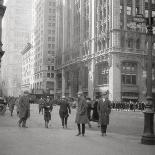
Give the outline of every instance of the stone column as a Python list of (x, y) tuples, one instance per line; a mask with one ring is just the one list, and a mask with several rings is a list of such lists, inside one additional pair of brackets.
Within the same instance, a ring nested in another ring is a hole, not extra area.
[(117, 30), (120, 29), (120, 0), (112, 0), (112, 47), (119, 48), (120, 46), (120, 32)]
[(62, 96), (65, 96), (65, 71), (66, 70), (62, 69)]
[(109, 97), (111, 101), (120, 101), (121, 99), (121, 65), (119, 57), (120, 56), (116, 54), (112, 54), (114, 55), (111, 55), (109, 74)]
[[(94, 58), (89, 62), (88, 67), (88, 95), (92, 100), (94, 97), (94, 92), (95, 86), (94, 81), (95, 75), (94, 71), (95, 73), (95, 62)], [(90, 29), (91, 43), (90, 50), (91, 50), (90, 52), (93, 56), (95, 52), (95, 23), (94, 25), (95, 21), (95, 17), (96, 15), (95, 8), (95, 4), (96, 0), (92, 0), (91, 3), (90, 7), (92, 8), (90, 8), (91, 12), (91, 24)]]

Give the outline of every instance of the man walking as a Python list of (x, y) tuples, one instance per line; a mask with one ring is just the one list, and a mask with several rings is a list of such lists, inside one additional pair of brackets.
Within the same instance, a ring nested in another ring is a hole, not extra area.
[(102, 136), (106, 136), (107, 125), (109, 124), (109, 115), (111, 111), (111, 103), (108, 98), (108, 93), (107, 91), (102, 93), (101, 98), (98, 103), (98, 107), (97, 108), (99, 116), (99, 122), (101, 126), (101, 134)]
[(64, 129), (64, 124), (67, 129), (67, 122), (69, 115), (70, 113), (71, 115), (71, 111), (70, 106), (68, 102), (65, 97), (66, 96), (62, 96), (62, 99), (60, 101), (60, 105), (59, 114), (62, 122), (62, 126)]
[(18, 115), (20, 119), (18, 122), (19, 127), (21, 127), (21, 123), (23, 128), (27, 128), (26, 123), (27, 120), (30, 116), (30, 108), (29, 97), (28, 96), (29, 92), (28, 91), (24, 91), (24, 95), (19, 98), (18, 109), (19, 107), (18, 111), (19, 109), (19, 115)]
[(85, 124), (87, 124), (89, 122), (87, 114), (87, 104), (83, 94), (83, 92), (78, 92), (78, 103), (76, 117), (75, 122), (77, 123), (78, 129), (78, 134), (75, 136), (77, 136), (81, 135), (81, 123), (82, 125), (82, 136), (84, 136), (85, 132)]

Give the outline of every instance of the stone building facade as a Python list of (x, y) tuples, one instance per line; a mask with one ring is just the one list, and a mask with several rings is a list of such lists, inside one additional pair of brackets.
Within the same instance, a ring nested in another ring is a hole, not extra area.
[(54, 94), (55, 80), (54, 81), (55, 73), (54, 69), (55, 67), (55, 63), (56, 36), (56, 0), (44, 0), (46, 1), (40, 0), (33, 0), (33, 27), (32, 38), (32, 42), (34, 53), (34, 61), (33, 59), (34, 65), (34, 70), (33, 81), (30, 85), (30, 86), (32, 93), (37, 94), (46, 94), (50, 95), (54, 98)]
[[(109, 90), (109, 98), (113, 101), (141, 101), (145, 99), (146, 93), (146, 82), (147, 78), (146, 74), (147, 46), (147, 32), (145, 23), (141, 24), (137, 24), (133, 22), (133, 17), (139, 14), (146, 18), (148, 17), (148, 0), (59, 0), (57, 5), (57, 44), (56, 67), (57, 74), (56, 77), (56, 96), (58, 97), (64, 95), (72, 97), (76, 97), (78, 91), (82, 90), (85, 94), (93, 99), (105, 90)], [(153, 85), (153, 96), (155, 92), (155, 64), (153, 63), (152, 75)], [(152, 15), (155, 16), (155, 1), (152, 1)], [(155, 53), (153, 49), (153, 56)]]

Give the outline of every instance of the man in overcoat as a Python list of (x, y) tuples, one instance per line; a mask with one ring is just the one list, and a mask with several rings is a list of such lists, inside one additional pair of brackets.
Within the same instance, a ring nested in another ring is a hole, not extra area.
[(69, 103), (65, 97), (66, 96), (62, 96), (61, 100), (60, 101), (60, 105), (59, 114), (62, 122), (62, 126), (64, 129), (64, 124), (67, 129), (67, 122), (69, 115), (70, 113), (71, 115), (71, 111)]
[(77, 123), (78, 129), (78, 134), (75, 136), (77, 136), (81, 135), (81, 123), (82, 125), (82, 136), (84, 136), (85, 132), (85, 124), (87, 124), (89, 122), (87, 114), (87, 104), (83, 94), (83, 92), (78, 92), (78, 103), (76, 117), (75, 122)]
[(99, 116), (99, 122), (101, 126), (101, 134), (102, 136), (106, 136), (107, 125), (109, 124), (109, 115), (111, 111), (111, 103), (108, 98), (108, 92), (106, 92), (108, 91), (104, 92), (101, 94), (101, 98), (99, 100), (97, 108)]
[(18, 108), (19, 112), (19, 115), (18, 115), (20, 119), (18, 122), (19, 127), (21, 127), (21, 123), (22, 125), (22, 127), (27, 128), (26, 123), (27, 120), (30, 116), (30, 109), (29, 96), (28, 98), (29, 92), (28, 91), (24, 91), (24, 95), (19, 98)]

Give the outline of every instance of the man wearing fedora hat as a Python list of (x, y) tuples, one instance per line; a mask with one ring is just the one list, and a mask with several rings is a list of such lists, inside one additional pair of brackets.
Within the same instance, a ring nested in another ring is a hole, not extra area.
[(65, 97), (66, 96), (62, 96), (61, 100), (60, 101), (60, 105), (59, 114), (61, 119), (62, 125), (63, 129), (65, 124), (66, 129), (67, 127), (67, 122), (69, 115), (70, 113), (71, 115), (71, 111), (69, 103)]
[(105, 92), (102, 92), (100, 100), (99, 100), (97, 108), (99, 116), (99, 122), (101, 126), (101, 134), (102, 136), (106, 136), (107, 125), (109, 124), (109, 115), (111, 111), (111, 103), (108, 98), (108, 91), (103, 91)]
[(87, 114), (87, 104), (85, 99), (84, 96), (83, 92), (78, 92), (78, 103), (76, 117), (75, 122), (77, 123), (78, 129), (78, 134), (75, 136), (77, 136), (81, 135), (81, 125), (82, 123), (82, 136), (84, 136), (85, 132), (85, 124), (88, 124), (89, 122)]

